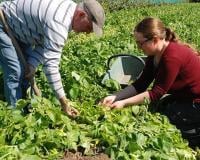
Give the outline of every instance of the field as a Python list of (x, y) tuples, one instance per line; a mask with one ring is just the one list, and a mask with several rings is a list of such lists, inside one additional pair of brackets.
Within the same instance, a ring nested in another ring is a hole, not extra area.
[[(14, 160), (18, 159), (22, 160), (57, 159), (63, 159), (65, 154), (71, 152), (78, 152), (87, 156), (103, 153), (107, 154), (111, 159), (116, 160), (194, 160), (199, 158), (199, 149), (192, 150), (188, 146), (188, 142), (181, 137), (180, 131), (170, 124), (165, 116), (149, 111), (148, 104), (138, 106), (134, 106), (121, 110), (109, 110), (101, 106), (97, 105), (99, 100), (106, 95), (114, 92), (119, 89), (119, 85), (113, 82), (108, 83), (106, 86), (100, 83), (106, 71), (106, 64), (107, 60), (111, 55), (121, 53), (127, 53), (137, 55), (142, 55), (141, 51), (137, 49), (136, 44), (131, 36), (131, 32), (135, 24), (148, 15), (161, 18), (168, 27), (175, 31), (182, 40), (191, 44), (200, 50), (200, 3), (185, 3), (187, 4), (150, 6), (140, 6), (122, 10), (109, 12), (106, 13), (106, 22), (104, 30), (104, 36), (99, 38), (90, 33), (90, 35), (70, 33), (69, 38), (64, 48), (60, 68), (63, 84), (68, 97), (71, 101), (71, 104), (80, 111), (80, 116), (74, 119), (68, 118), (60, 109), (59, 104), (50, 88), (40, 66), (36, 74), (37, 83), (42, 91), (43, 98), (35, 96), (27, 100), (22, 100), (18, 101), (17, 109), (11, 110), (6, 107), (6, 102), (0, 101), (0, 159), (10, 160)], [(25, 114), (20, 110), (30, 102), (33, 107), (30, 114)]]

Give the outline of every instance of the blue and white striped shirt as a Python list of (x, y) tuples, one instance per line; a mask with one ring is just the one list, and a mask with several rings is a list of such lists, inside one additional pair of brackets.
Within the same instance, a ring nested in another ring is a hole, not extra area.
[(1, 4), (1, 7), (4, 11), (7, 21), (15, 36), (18, 40), (22, 42), (31, 46), (31, 51), (29, 48), (28, 54), (28, 63), (32, 64), (36, 68), (39, 64), (43, 64), (43, 69), (49, 83), (56, 94), (57, 98), (65, 97), (65, 93), (62, 85), (61, 78), (59, 70), (59, 64), (61, 56), (62, 49), (68, 36), (68, 33), (71, 29), (71, 24), (72, 20), (77, 4), (70, 0), (15, 0), (13, 1), (6, 1)]

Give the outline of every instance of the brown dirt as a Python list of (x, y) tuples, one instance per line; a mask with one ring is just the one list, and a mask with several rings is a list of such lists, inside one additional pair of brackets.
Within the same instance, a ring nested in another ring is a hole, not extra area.
[(97, 155), (93, 156), (81, 156), (81, 154), (77, 152), (78, 153), (66, 152), (64, 158), (61, 160), (112, 160), (105, 154), (101, 153)]

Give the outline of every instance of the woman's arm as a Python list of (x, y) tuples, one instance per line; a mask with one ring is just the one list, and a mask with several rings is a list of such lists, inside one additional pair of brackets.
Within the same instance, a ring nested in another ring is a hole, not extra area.
[(148, 57), (148, 58), (146, 62), (145, 66), (142, 73), (138, 79), (132, 84), (128, 86), (122, 90), (118, 92), (113, 95), (105, 97), (100, 104), (107, 106), (112, 108), (112, 105), (115, 106), (118, 103), (125, 102), (122, 100), (126, 100), (128, 99), (136, 96), (138, 94), (139, 96), (141, 92), (142, 93), (145, 92), (150, 83), (153, 81), (154, 77), (154, 72), (153, 57)]
[(127, 86), (127, 87), (112, 95), (106, 97), (98, 104), (104, 105), (110, 107), (112, 106), (112, 104), (121, 100), (129, 98), (137, 94), (137, 91), (136, 91), (134, 86), (132, 85), (131, 85)]
[(135, 105), (140, 104), (144, 102), (145, 100), (149, 100), (150, 98), (149, 93), (150, 92), (146, 91), (141, 93), (126, 99), (114, 102), (110, 107), (113, 108), (119, 108), (117, 109), (121, 108), (126, 107), (124, 106)]
[(134, 86), (132, 85), (130, 85), (126, 87), (113, 95), (117, 96), (116, 97), (114, 101), (117, 101), (129, 98), (137, 94), (137, 92)]

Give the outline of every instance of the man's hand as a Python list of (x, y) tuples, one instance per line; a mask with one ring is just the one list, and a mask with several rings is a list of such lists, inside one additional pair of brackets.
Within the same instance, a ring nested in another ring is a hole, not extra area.
[(25, 78), (29, 80), (29, 81), (33, 79), (36, 71), (36, 67), (35, 69), (31, 64), (27, 64), (25, 71)]
[(78, 116), (79, 114), (79, 113), (75, 108), (68, 106), (62, 106), (64, 112), (68, 114), (67, 115), (74, 118)]
[(61, 105), (64, 112), (69, 116), (74, 118), (79, 115), (79, 112), (74, 108), (70, 106), (69, 101), (65, 98), (67, 97), (63, 97), (59, 99)]

